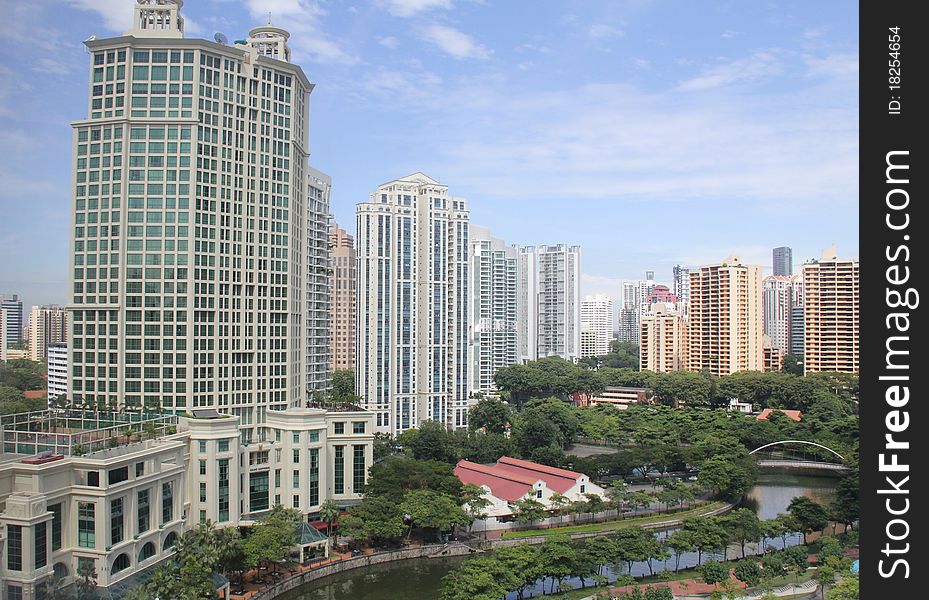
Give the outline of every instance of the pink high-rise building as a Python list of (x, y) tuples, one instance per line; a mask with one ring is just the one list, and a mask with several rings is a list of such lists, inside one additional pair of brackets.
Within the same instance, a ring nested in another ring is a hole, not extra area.
[(356, 283), (355, 251), (353, 237), (334, 223), (330, 227), (329, 237), (330, 243), (330, 280), (331, 302), (330, 353), (330, 370), (354, 370), (355, 366), (356, 297), (355, 293)]

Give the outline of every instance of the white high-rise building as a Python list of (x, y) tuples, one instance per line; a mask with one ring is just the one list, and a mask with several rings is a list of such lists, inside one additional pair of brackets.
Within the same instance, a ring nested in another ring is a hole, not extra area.
[(557, 356), (575, 362), (580, 358), (581, 333), (580, 320), (580, 246), (557, 245), (520, 247), (518, 259), (518, 341), (520, 362), (525, 362), (549, 356)]
[(47, 397), (50, 402), (57, 397), (67, 393), (68, 369), (68, 348), (66, 343), (54, 343), (47, 346), (47, 374), (48, 388)]
[(306, 378), (306, 392), (309, 399), (321, 399), (331, 387), (331, 376), (329, 370), (330, 354), (330, 316), (331, 304), (329, 246), (329, 214), (331, 177), (311, 167), (307, 171), (308, 186), (306, 206), (307, 220), (305, 253), (306, 269), (306, 354), (305, 358)]
[(48, 345), (67, 341), (68, 324), (66, 311), (63, 307), (52, 305), (47, 306), (33, 306), (30, 312), (28, 328), (28, 359), (34, 361), (41, 361), (46, 358)]
[(609, 353), (610, 343), (613, 337), (613, 304), (610, 296), (599, 294), (594, 296), (586, 296), (585, 300), (581, 302), (581, 328), (583, 340), (585, 330), (593, 333), (592, 344), (589, 348), (582, 348), (581, 357), (602, 356)]
[(654, 278), (654, 271), (646, 271), (646, 280), (641, 280), (637, 282), (637, 306), (640, 318), (649, 314), (649, 306), (647, 299), (655, 288), (657, 284)]
[(677, 310), (686, 316), (686, 313), (690, 295), (690, 269), (681, 265), (675, 265), (673, 268), (673, 286), (672, 291), (678, 302)]
[(632, 281), (627, 281), (623, 283), (623, 302), (619, 312), (619, 323), (618, 328), (619, 336), (619, 340), (625, 342), (633, 342), (639, 345), (640, 337), (640, 324), (638, 288), (638, 282)]
[(7, 358), (7, 350), (6, 345), (7, 339), (6, 322), (7, 316), (6, 309), (0, 306), (0, 362), (6, 362)]
[(233, 45), (185, 37), (180, 0), (138, 1), (134, 8), (133, 29), (118, 38), (89, 38), (85, 43), (91, 60), (87, 118), (73, 122), (74, 175), (69, 308), (71, 320), (69, 397), (91, 405), (159, 406), (177, 414), (207, 407), (239, 416), (245, 441), (263, 434), (266, 411), (304, 405), (307, 398), (306, 324), (308, 106), (313, 87), (300, 67), (289, 62), (288, 31), (269, 25), (258, 26)]
[(5, 340), (5, 348), (12, 345), (19, 345), (23, 340), (23, 302), (16, 293), (11, 296), (0, 296), (0, 304), (6, 315), (4, 328)]
[(469, 215), (465, 199), (450, 197), (445, 185), (419, 172), (380, 185), (367, 202), (358, 204), (356, 236), (357, 313), (356, 389), (367, 409), (376, 413), (376, 430), (397, 434), (432, 419), (451, 427), (466, 427), (469, 389), (469, 264)]
[(775, 348), (786, 354), (790, 351), (791, 313), (793, 306), (803, 306), (802, 277), (798, 275), (787, 276), (783, 275), (766, 276), (762, 282), (763, 318), (763, 325), (764, 335), (769, 336), (771, 341), (771, 347)]
[(507, 246), (505, 241), (491, 236), (488, 228), (471, 225), (470, 230), (471, 259), (470, 276), (470, 287), (471, 361), (471, 391), (486, 393), (496, 391), (493, 377), (497, 370), (517, 363), (517, 253), (516, 247)]

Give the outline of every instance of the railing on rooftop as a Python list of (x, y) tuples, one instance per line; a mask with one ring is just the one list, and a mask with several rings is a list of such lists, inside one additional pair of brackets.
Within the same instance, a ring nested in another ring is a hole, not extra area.
[(0, 453), (34, 455), (46, 452), (63, 455), (78, 456), (164, 436), (176, 431), (177, 417), (171, 414), (148, 412), (103, 412), (68, 409), (51, 409), (40, 411), (0, 416)]

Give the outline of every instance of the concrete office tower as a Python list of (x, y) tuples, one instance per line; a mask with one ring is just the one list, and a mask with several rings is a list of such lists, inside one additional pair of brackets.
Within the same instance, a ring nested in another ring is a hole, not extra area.
[(720, 264), (705, 266), (691, 272), (691, 282), (689, 310), (689, 370), (696, 371), (708, 370), (712, 374), (718, 376), (749, 370), (759, 371), (763, 370), (761, 275), (761, 266), (742, 265), (738, 257), (729, 257)]
[(649, 314), (643, 318), (641, 324), (640, 369), (664, 373), (688, 369), (688, 325), (686, 317), (675, 312), (672, 305), (664, 303), (656, 303), (651, 306)]
[(790, 328), (790, 338), (789, 353), (802, 360), (804, 352), (805, 340), (804, 307), (802, 303), (791, 307)]
[(331, 177), (311, 167), (307, 169), (306, 240), (304, 255), (306, 266), (306, 296), (305, 300), (306, 340), (305, 366), (306, 372), (306, 395), (311, 400), (323, 400), (331, 386), (331, 375), (329, 370), (330, 356), (330, 319), (331, 305), (329, 245), (329, 213)]
[(1, 307), (0, 308), (0, 362), (7, 362), (7, 353), (6, 342), (7, 338), (6, 321), (6, 309)]
[(792, 249), (789, 247), (783, 246), (785, 247), (778, 247), (773, 249), (773, 275), (789, 277), (793, 275), (792, 254)]
[(619, 312), (618, 337), (619, 341), (639, 343), (640, 335), (640, 316), (638, 310), (638, 282), (623, 282), (623, 301), (622, 306)]
[(687, 307), (689, 301), (690, 289), (690, 269), (681, 265), (675, 265), (673, 268), (673, 284), (672, 293), (677, 297), (679, 311), (686, 315)]
[[(582, 342), (581, 357), (596, 356), (602, 356), (608, 354), (610, 349), (610, 342), (613, 337), (613, 304), (610, 296), (599, 294), (594, 296), (586, 296), (585, 300), (581, 302), (581, 328)], [(583, 340), (585, 330), (594, 333), (587, 348), (584, 348)]]
[(330, 370), (355, 370), (356, 325), (356, 267), (354, 242), (353, 237), (333, 222), (329, 229), (330, 267), (329, 275), (331, 300), (330, 321)]
[(419, 172), (380, 185), (367, 202), (358, 204), (356, 233), (357, 313), (356, 389), (367, 409), (376, 413), (376, 431), (398, 434), (429, 419), (451, 427), (465, 427), (467, 422), (468, 378), (469, 281), (468, 266), (469, 213), (464, 199), (450, 197), (445, 185)]
[(28, 328), (29, 333), (28, 337), (29, 341), (28, 358), (33, 361), (43, 361), (47, 356), (47, 345), (63, 342), (67, 342), (68, 334), (67, 312), (65, 308), (54, 305), (46, 306), (33, 306), (30, 313)]
[(637, 282), (637, 307), (639, 311), (640, 317), (648, 314), (649, 310), (649, 306), (647, 300), (650, 295), (657, 285), (654, 279), (654, 271), (646, 271), (646, 280)]
[(763, 312), (763, 323), (764, 335), (770, 337), (771, 346), (786, 354), (790, 348), (791, 311), (794, 306), (803, 306), (802, 278), (798, 276), (766, 276), (762, 282)]
[(67, 393), (68, 369), (68, 350), (67, 343), (52, 343), (47, 346), (47, 370), (48, 390), (47, 397), (50, 402), (56, 398)]
[(6, 296), (0, 296), (0, 305), (6, 313), (5, 331), (6, 341), (5, 348), (23, 343), (23, 305), (22, 301), (16, 293), (10, 297)]
[(177, 414), (197, 408), (211, 408), (240, 417), (244, 441), (262, 433), (266, 411), (304, 405), (306, 398), (306, 293), (308, 106), (312, 85), (300, 67), (289, 62), (288, 31), (268, 25), (253, 28), (245, 40), (231, 45), (184, 37), (180, 0), (139, 1), (134, 7), (133, 30), (116, 38), (90, 38), (85, 42), (90, 58), (88, 118), (73, 123), (74, 189), (72, 220), (70, 302), (71, 320), (69, 396), (94, 405), (160, 406)]
[(803, 355), (804, 373), (827, 371), (854, 373), (859, 371), (860, 340), (859, 335), (859, 264), (857, 260), (837, 259), (835, 246), (831, 246), (822, 255), (819, 261), (811, 260), (803, 264), (805, 346)]
[(518, 253), (515, 247), (507, 246), (504, 240), (492, 237), (488, 228), (472, 225), (470, 229), (470, 313), (469, 322), (471, 326), (471, 392), (491, 393), (496, 391), (493, 377), (497, 369), (517, 364), (517, 257)]
[(575, 363), (580, 357), (580, 246), (557, 245), (520, 247), (518, 261), (518, 336), (519, 356), (521, 363), (549, 356), (557, 356)]

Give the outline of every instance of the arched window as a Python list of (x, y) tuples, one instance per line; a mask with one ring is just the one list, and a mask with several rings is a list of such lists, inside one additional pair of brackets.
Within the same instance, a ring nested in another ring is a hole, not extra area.
[(124, 553), (119, 555), (113, 563), (112, 572), (114, 574), (118, 573), (130, 567), (130, 558)]
[(177, 539), (177, 535), (171, 531), (165, 539), (163, 545), (163, 551), (167, 551), (172, 549)]
[(53, 565), (53, 574), (59, 578), (63, 579), (69, 576), (69, 570), (67, 566), (62, 562), (58, 562)]
[(153, 543), (149, 542), (144, 545), (139, 554), (138, 558), (138, 562), (140, 563), (155, 555), (156, 549)]

